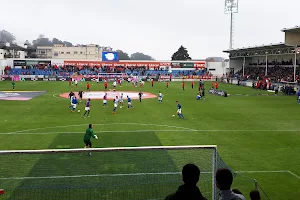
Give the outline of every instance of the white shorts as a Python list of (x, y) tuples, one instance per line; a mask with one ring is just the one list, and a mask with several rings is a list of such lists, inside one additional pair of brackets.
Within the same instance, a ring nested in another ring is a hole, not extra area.
[(76, 109), (77, 105), (78, 104), (72, 104), (73, 108)]
[(114, 104), (114, 107), (117, 107), (118, 105), (119, 104)]
[(90, 109), (90, 107), (85, 107), (85, 111), (89, 111)]
[(131, 102), (128, 102), (128, 105), (131, 105)]
[(177, 112), (179, 114), (181, 114), (181, 109), (178, 109)]
[(158, 100), (162, 100), (162, 97), (158, 97)]
[(123, 100), (121, 99), (118, 101), (121, 103), (123, 103)]
[(103, 100), (103, 103), (106, 104), (107, 102), (107, 100)]

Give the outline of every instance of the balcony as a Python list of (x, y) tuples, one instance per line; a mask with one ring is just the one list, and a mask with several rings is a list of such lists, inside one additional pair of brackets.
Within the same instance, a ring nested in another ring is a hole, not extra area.
[(15, 55), (11, 54), (6, 54), (5, 53), (4, 58), (20, 58), (20, 55), (16, 54)]

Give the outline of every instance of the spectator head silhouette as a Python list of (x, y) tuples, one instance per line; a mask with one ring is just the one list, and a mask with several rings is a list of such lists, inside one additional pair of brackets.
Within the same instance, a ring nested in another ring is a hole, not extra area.
[(250, 199), (253, 200), (260, 200), (261, 199), (259, 191), (255, 190), (254, 190), (250, 192)]
[(216, 181), (217, 187), (221, 190), (230, 190), (230, 188), (232, 184), (233, 180), (233, 176), (230, 170), (225, 168), (220, 168), (222, 169), (218, 169), (216, 175)]
[(187, 185), (196, 185), (199, 180), (200, 174), (200, 170), (196, 165), (192, 164), (187, 164), (183, 167), (182, 172), (183, 182)]

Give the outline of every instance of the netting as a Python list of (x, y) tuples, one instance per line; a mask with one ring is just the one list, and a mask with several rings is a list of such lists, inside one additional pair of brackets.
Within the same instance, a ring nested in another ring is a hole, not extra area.
[(113, 80), (119, 78), (125, 78), (126, 76), (126, 74), (124, 73), (98, 73), (98, 78), (101, 79), (106, 79)]
[[(186, 147), (152, 147), (118, 148), (88, 149), (25, 151), (0, 151), (0, 184), (1, 188), (5, 189), (5, 194), (1, 198), (13, 200), (38, 200), (42, 199), (53, 200), (75, 199), (86, 200), (91, 200), (95, 199), (108, 200), (126, 199), (131, 200), (163, 199), (169, 194), (176, 191), (181, 182), (181, 170), (184, 165), (188, 163), (194, 163), (200, 168), (201, 172), (199, 184), (200, 189), (204, 196), (210, 199), (217, 199), (218, 193), (216, 190), (214, 180), (214, 174), (217, 168), (223, 167), (227, 167), (217, 154), (216, 146), (188, 146)], [(92, 156), (88, 156), (89, 151), (92, 151)]]

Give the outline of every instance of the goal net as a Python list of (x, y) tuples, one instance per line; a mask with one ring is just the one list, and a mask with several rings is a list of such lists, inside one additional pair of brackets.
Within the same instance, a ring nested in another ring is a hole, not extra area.
[(104, 79), (109, 80), (114, 80), (120, 78), (125, 78), (128, 76), (124, 73), (98, 73), (98, 79), (100, 80)]
[[(190, 163), (196, 164), (200, 168), (201, 172), (199, 184), (200, 189), (204, 196), (210, 199), (217, 199), (217, 193), (214, 176), (217, 168), (223, 167), (227, 167), (218, 155), (216, 146), (176, 146), (172, 147), (164, 146), (158, 146), (154, 147), (105, 148), (81, 149), (34, 150), (16, 151), (0, 151), (0, 188), (5, 190), (4, 199), (17, 200), (38, 200), (42, 199), (53, 200), (68, 200), (72, 199), (89, 200), (116, 200), (120, 199), (137, 200), (145, 200), (164, 199), (167, 195), (176, 191), (178, 186), (182, 184), (181, 171), (184, 165)], [(87, 154), (91, 152), (91, 157)]]

